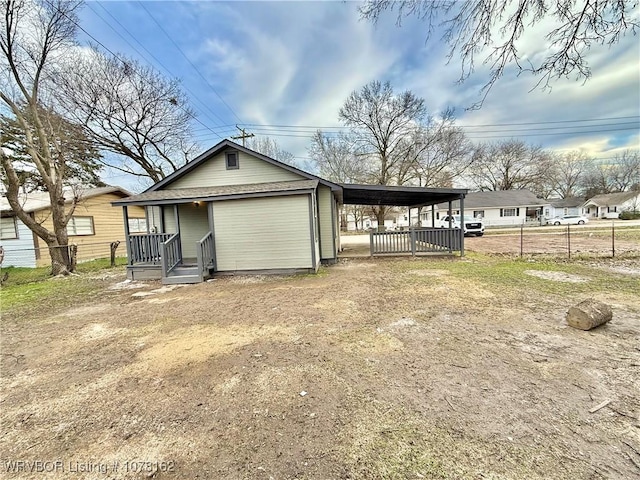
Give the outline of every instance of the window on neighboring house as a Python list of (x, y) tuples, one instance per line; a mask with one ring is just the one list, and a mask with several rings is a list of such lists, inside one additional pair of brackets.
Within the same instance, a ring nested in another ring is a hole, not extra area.
[(484, 218), (484, 210), (476, 210), (478, 211), (473, 211), (473, 217), (476, 218)]
[(616, 212), (617, 211), (617, 207), (615, 206), (611, 207), (607, 207), (608, 209), (608, 213)]
[(550, 212), (549, 208), (545, 208), (544, 213), (545, 217), (549, 217), (550, 213)]
[(239, 169), (239, 164), (238, 153), (236, 152), (226, 152), (226, 168), (227, 170), (232, 169)]
[(500, 216), (503, 217), (518, 216), (518, 213), (516, 208), (503, 208), (505, 209), (500, 209)]
[(129, 229), (130, 233), (147, 233), (147, 223), (146, 218), (134, 218), (128, 218)]
[(18, 238), (17, 226), (15, 217), (2, 217), (0, 224), (0, 239), (5, 240), (14, 239)]
[(89, 235), (93, 235), (95, 234), (94, 230), (93, 217), (80, 217), (72, 216), (67, 225), (67, 231), (68, 235), (78, 236)]
[(568, 208), (564, 208), (563, 210), (563, 214), (566, 215), (569, 213), (569, 209)]

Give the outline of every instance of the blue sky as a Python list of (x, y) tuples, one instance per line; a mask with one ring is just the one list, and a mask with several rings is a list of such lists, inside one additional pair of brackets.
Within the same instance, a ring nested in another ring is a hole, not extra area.
[[(640, 40), (630, 35), (612, 48), (596, 47), (587, 53), (593, 76), (587, 83), (564, 80), (555, 83), (551, 91), (532, 90), (537, 79), (510, 71), (494, 87), (480, 110), (465, 110), (479, 99), (478, 93), (488, 76), (482, 65), (464, 84), (455, 83), (461, 71), (459, 62), (446, 63), (447, 47), (436, 37), (426, 42), (424, 24), (415, 19), (407, 19), (397, 28), (394, 14), (385, 15), (376, 25), (360, 20), (356, 2), (329, 1), (321, 2), (168, 2), (89, 1), (80, 15), (82, 27), (109, 49), (141, 60), (166, 74), (180, 78), (202, 123), (194, 123), (194, 133), (204, 150), (224, 138), (237, 134), (235, 123), (258, 135), (269, 134), (303, 163), (313, 129), (303, 127), (338, 127), (338, 110), (350, 92), (373, 80), (390, 81), (396, 91), (409, 89), (426, 100), (427, 107), (435, 114), (447, 107), (455, 107), (459, 123), (476, 142), (516, 137), (555, 150), (581, 149), (598, 158), (608, 159), (625, 148), (640, 149)], [(545, 50), (543, 42), (535, 31), (521, 42), (522, 51), (533, 57)], [(126, 183), (129, 179), (113, 177), (113, 183)], [(81, 42), (90, 40), (82, 33)]]

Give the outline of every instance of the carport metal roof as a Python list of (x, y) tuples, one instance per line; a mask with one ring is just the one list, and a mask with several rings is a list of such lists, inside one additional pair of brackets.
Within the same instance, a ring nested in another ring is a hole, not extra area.
[(432, 188), (401, 186), (371, 185), (347, 184), (340, 184), (343, 189), (342, 194), (343, 204), (399, 206), (415, 207), (424, 206), (463, 199), (469, 190), (465, 189), (443, 188)]

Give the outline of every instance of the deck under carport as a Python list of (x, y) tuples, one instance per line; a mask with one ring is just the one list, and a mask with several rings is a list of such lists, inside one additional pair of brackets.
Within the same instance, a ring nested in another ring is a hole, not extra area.
[[(435, 228), (435, 205), (442, 203), (448, 203), (450, 212), (453, 201), (459, 201), (461, 218), (464, 218), (464, 199), (468, 189), (438, 188), (402, 186), (341, 184), (343, 204), (358, 205), (399, 207), (409, 207), (409, 219), (411, 209), (415, 208), (432, 207), (432, 225), (428, 227), (411, 227), (405, 231), (393, 232), (371, 232), (369, 238), (369, 255), (398, 254), (428, 254), (437, 252), (450, 253), (457, 251), (464, 256), (464, 231), (460, 229), (447, 229)], [(363, 254), (362, 249), (358, 248), (358, 253)]]

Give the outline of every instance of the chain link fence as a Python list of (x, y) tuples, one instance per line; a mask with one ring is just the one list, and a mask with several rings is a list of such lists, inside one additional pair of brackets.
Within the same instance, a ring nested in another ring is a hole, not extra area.
[[(71, 244), (54, 248), (60, 249), (63, 256), (70, 259), (75, 264), (100, 259), (108, 259), (113, 266), (117, 257), (126, 257), (126, 249), (124, 243), (119, 240), (109, 242)], [(30, 268), (51, 265), (52, 261), (50, 256), (49, 247), (31, 248), (24, 248), (14, 247), (5, 244), (1, 246), (3, 252), (1, 264), (2, 268), (13, 267), (26, 267)]]
[(467, 238), (465, 242), (465, 248), (470, 251), (499, 254), (508, 254), (520, 256), (541, 255), (570, 258), (579, 257), (598, 258), (624, 256), (640, 256), (640, 227), (622, 227), (613, 224), (607, 227), (572, 226), (550, 227), (539, 229), (532, 229), (523, 226), (512, 231), (487, 231), (483, 238)]

